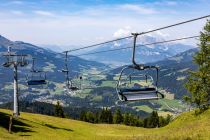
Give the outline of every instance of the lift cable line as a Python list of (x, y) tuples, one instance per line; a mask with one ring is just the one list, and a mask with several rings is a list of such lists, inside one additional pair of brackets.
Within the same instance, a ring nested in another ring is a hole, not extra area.
[(137, 35), (141, 35), (153, 32), (165, 29), (180, 25), (188, 23), (202, 19), (210, 17), (210, 15), (205, 15), (207, 16), (203, 16), (198, 18), (193, 19), (178, 23), (174, 24), (159, 28), (152, 30), (147, 31), (145, 32), (137, 33)]
[[(205, 15), (207, 16), (204, 16), (196, 18), (181, 22), (174, 24), (159, 28), (151, 30), (145, 32), (137, 33), (137, 35), (141, 35), (146, 34), (157, 31), (169, 28), (176, 26), (177, 26), (188, 23), (199, 20), (210, 17), (210, 15)], [(90, 48), (101, 45), (117, 41), (131, 38), (134, 36), (131, 35), (129, 36), (120, 38), (108, 41), (107, 41), (100, 43), (95, 44), (83, 47), (69, 50), (66, 52), (72, 52), (85, 49)]]
[[(178, 41), (182, 40), (191, 39), (199, 37), (199, 35), (194, 36), (186, 37), (174, 39), (164, 41), (156, 42), (145, 44), (138, 45), (135, 47), (146, 46), (153, 45), (166, 43)], [(99, 51), (87, 53), (76, 55), (74, 56), (79, 56), (90, 55), (94, 54), (103, 53), (109, 52), (122, 50), (131, 48), (133, 47), (124, 47), (122, 48), (112, 49), (101, 51)]]
[(72, 52), (85, 49), (90, 48), (97, 46), (102, 45), (113, 42), (126, 39), (132, 38), (133, 36), (132, 35), (130, 36), (124, 37), (112, 40), (103, 42), (101, 43), (91, 45), (84, 47), (70, 50), (67, 52)]

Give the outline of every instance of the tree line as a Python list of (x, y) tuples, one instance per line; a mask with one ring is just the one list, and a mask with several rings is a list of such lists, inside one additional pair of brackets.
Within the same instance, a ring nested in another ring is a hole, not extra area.
[(107, 108), (103, 108), (101, 111), (97, 112), (85, 111), (81, 111), (80, 118), (81, 122), (82, 121), (93, 123), (97, 123), (116, 124), (124, 124), (124, 125), (140, 127), (151, 128), (161, 127), (165, 126), (171, 121), (172, 117), (173, 116), (167, 115), (167, 117), (158, 116), (158, 115), (157, 111), (153, 111), (149, 116), (149, 117), (143, 119), (138, 116), (131, 113), (125, 112), (127, 113), (121, 113), (120, 109), (116, 109), (114, 113), (109, 109)]

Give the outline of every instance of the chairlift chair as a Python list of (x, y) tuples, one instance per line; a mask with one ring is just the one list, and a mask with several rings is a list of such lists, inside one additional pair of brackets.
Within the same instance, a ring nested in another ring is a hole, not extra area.
[(20, 62), (20, 66), (23, 67), (27, 65), (29, 64), (27, 63), (29, 62), (25, 61), (25, 55), (21, 55), (19, 62)]
[[(135, 56), (136, 42), (137, 34), (133, 34), (134, 36), (133, 54), (132, 61), (133, 64), (128, 66), (124, 67), (121, 71), (118, 82), (117, 83), (116, 89), (118, 96), (121, 101), (131, 101), (150, 100), (159, 99), (164, 98), (164, 95), (158, 91), (158, 76), (159, 68), (156, 66), (146, 66), (142, 64), (137, 64), (135, 61)], [(153, 83), (153, 85), (142, 86), (137, 84), (133, 85), (133, 87), (129, 86), (123, 82), (123, 77), (126, 77), (126, 76), (123, 75), (128, 75), (127, 78), (126, 79), (131, 85), (132, 79), (133, 81), (132, 77), (134, 77), (137, 79), (140, 77), (145, 77), (145, 82), (147, 83), (148, 81), (148, 77)], [(127, 73), (131, 70), (136, 71), (140, 73), (141, 72), (143, 72), (147, 70), (156, 70), (156, 74), (155, 83), (152, 76), (147, 74), (138, 74), (134, 72), (133, 72), (129, 74)]]
[(27, 77), (27, 81), (28, 79), (27, 83), (29, 86), (38, 85), (43, 85), (47, 84), (46, 79), (46, 73), (42, 71), (31, 71), (31, 75), (28, 75)]
[(67, 86), (70, 91), (76, 91), (80, 89), (76, 86), (75, 87), (70, 79), (67, 83)]
[(35, 70), (34, 65), (34, 59), (33, 57), (32, 70), (29, 72), (32, 74), (28, 75), (27, 76), (27, 81), (28, 79), (27, 84), (30, 86), (41, 85), (45, 85), (47, 84), (46, 77), (46, 72), (39, 70)]
[(9, 45), (7, 53), (6, 53), (2, 56), (5, 56), (6, 60), (7, 61), (3, 63), (2, 66), (7, 67), (11, 67), (9, 66), (13, 65), (14, 59), (16, 62), (16, 64), (20, 65), (22, 67), (26, 66), (28, 63), (29, 62), (25, 61), (25, 57), (28, 55), (22, 55), (24, 54), (19, 55), (14, 52), (11, 52), (11, 48)]
[(64, 52), (65, 54), (65, 68), (60, 71), (66, 74), (66, 90), (70, 91), (71, 92), (72, 91), (76, 91), (80, 89), (78, 87), (73, 85), (72, 81), (70, 80), (69, 76), (68, 63), (67, 65), (68, 59), (68, 51)]
[(6, 62), (1, 65), (5, 67), (10, 67), (11, 65), (12, 59), (11, 61), (12, 57), (9, 55), (4, 56), (6, 57)]
[(10, 67), (12, 65), (13, 57), (11, 57), (15, 54), (12, 52), (11, 53), (11, 48), (9, 45), (7, 53), (4, 54), (5, 58), (6, 58), (6, 62), (1, 65), (5, 67)]

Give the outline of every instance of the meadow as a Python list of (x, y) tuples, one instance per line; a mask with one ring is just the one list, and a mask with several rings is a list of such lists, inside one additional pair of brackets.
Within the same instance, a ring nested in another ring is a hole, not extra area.
[(12, 112), (8, 110), (0, 109), (0, 140), (23, 140), (27, 139), (40, 140), (52, 139), (67, 140), (116, 140), (120, 139), (123, 140), (160, 140), (166, 140), (170, 139), (175, 140), (206, 139), (206, 140), (210, 139), (210, 109), (201, 114), (196, 116), (193, 111), (189, 112), (185, 112), (176, 118), (168, 125), (164, 127), (160, 128), (144, 128), (127, 126), (123, 125), (109, 124), (93, 124), (80, 121), (43, 115), (37, 114), (25, 113), (21, 112), (20, 118), (15, 119), (13, 128), (12, 130), (12, 134), (8, 133), (8, 125), (9, 117)]

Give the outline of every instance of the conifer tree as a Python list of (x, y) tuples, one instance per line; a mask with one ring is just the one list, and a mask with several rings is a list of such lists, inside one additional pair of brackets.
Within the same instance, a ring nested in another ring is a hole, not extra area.
[(107, 108), (103, 108), (100, 114), (100, 122), (105, 123), (112, 123), (113, 122), (113, 118), (111, 110), (110, 110)]
[(87, 122), (94, 123), (95, 119), (95, 117), (93, 113), (89, 111), (86, 113), (86, 116)]
[(65, 117), (64, 112), (62, 106), (61, 106), (59, 101), (57, 101), (57, 104), (55, 106), (55, 116), (63, 118)]
[(106, 112), (105, 108), (103, 108), (100, 114), (100, 122), (104, 123), (105, 121), (106, 123)]
[(107, 112), (107, 123), (112, 124), (113, 122), (113, 116), (111, 110), (108, 109)]
[(154, 128), (159, 126), (159, 117), (157, 111), (153, 111), (149, 119), (149, 126), (153, 128)]
[(116, 109), (113, 117), (113, 123), (117, 124), (121, 124), (123, 121), (123, 117), (121, 113), (120, 109)]
[(80, 120), (83, 121), (87, 121), (86, 114), (86, 112), (85, 111), (81, 111), (80, 116)]
[(187, 81), (186, 86), (187, 90), (191, 93), (191, 103), (194, 103), (201, 109), (207, 108), (206, 107), (210, 100), (210, 22), (208, 19), (207, 22), (205, 26), (204, 27), (203, 31), (200, 32), (200, 43), (198, 44), (199, 48), (199, 50), (194, 56), (193, 62), (197, 64), (198, 68), (196, 71), (190, 71), (190, 74)]
[(126, 112), (124, 115), (123, 122), (125, 125), (129, 125), (130, 123), (130, 118), (129, 113)]
[(100, 117), (99, 119), (100, 115), (99, 112), (96, 112), (95, 117), (94, 123), (99, 123), (100, 119)]

